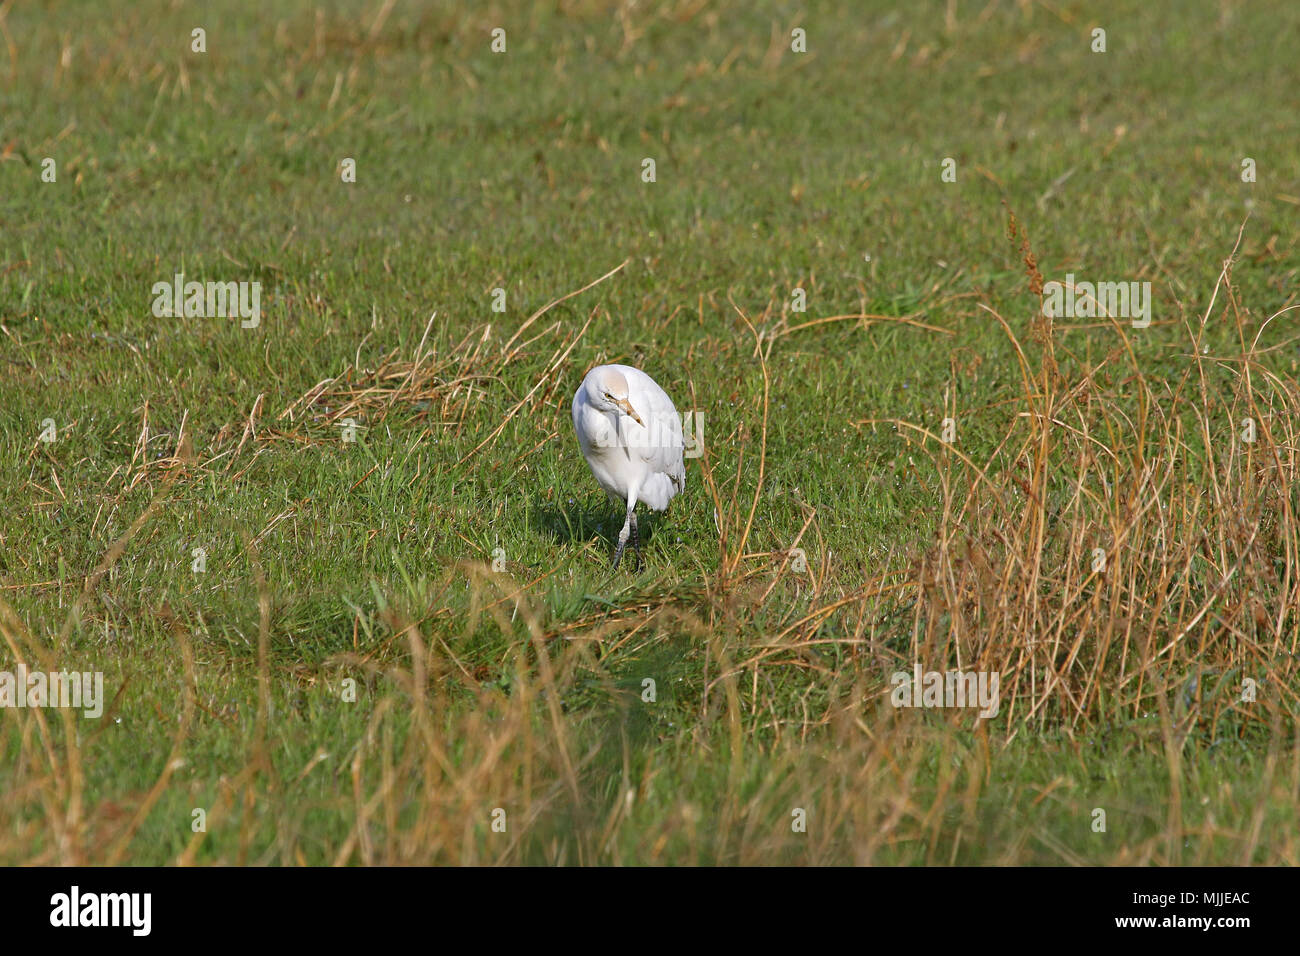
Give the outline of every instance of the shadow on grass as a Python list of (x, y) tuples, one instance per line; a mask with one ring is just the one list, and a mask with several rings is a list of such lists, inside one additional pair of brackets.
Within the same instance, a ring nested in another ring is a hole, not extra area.
[[(543, 502), (533, 505), (530, 516), (532, 526), (558, 543), (580, 545), (595, 538), (599, 539), (611, 556), (623, 523), (624, 513), (619, 506), (606, 498), (583, 501)], [(652, 512), (638, 508), (638, 530), (641, 548), (643, 552), (650, 546), (654, 536)]]

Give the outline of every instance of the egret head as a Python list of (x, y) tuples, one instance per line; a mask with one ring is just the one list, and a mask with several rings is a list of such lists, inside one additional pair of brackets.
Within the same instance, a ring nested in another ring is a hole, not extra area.
[(608, 411), (621, 412), (629, 416), (644, 427), (644, 422), (629, 402), (629, 386), (626, 378), (618, 369), (608, 366), (597, 368), (588, 378), (587, 385), (588, 396), (594, 406)]

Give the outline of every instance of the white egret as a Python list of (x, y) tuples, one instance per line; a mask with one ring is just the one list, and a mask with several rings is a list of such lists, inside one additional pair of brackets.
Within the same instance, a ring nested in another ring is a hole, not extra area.
[(588, 372), (573, 398), (572, 417), (580, 448), (597, 482), (613, 499), (625, 505), (625, 519), (613, 558), (613, 568), (617, 569), (629, 539), (640, 566), (641, 558), (635, 508), (640, 501), (657, 511), (664, 511), (673, 497), (685, 488), (682, 424), (673, 403), (664, 390), (645, 373), (633, 367), (613, 364), (594, 367)]

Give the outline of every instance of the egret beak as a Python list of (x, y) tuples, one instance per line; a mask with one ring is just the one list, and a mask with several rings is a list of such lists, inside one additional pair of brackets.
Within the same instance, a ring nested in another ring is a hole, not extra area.
[(625, 413), (638, 423), (644, 427), (644, 423), (640, 417), (633, 408), (627, 399), (619, 399), (615, 404)]

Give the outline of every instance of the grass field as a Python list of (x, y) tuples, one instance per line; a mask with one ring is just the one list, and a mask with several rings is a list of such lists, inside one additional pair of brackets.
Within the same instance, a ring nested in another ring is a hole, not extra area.
[[(0, 657), (3, 667), (103, 672), (104, 711), (0, 707), (0, 863), (1293, 864), (1300, 862), (1300, 647), (1297, 219), (1300, 214), (1300, 6), (1281, 2), (1055, 3), (510, 2), (0, 3)], [(704, 425), (684, 494), (650, 520), (644, 571), (608, 569), (618, 520), (577, 451), (568, 406), (584, 371), (606, 360), (641, 366)], [(891, 706), (891, 674), (916, 668), (998, 674), (999, 712)], [(1045, 318), (1040, 292), (1065, 280), (1151, 283), (1151, 325), (1104, 315)], [(184, 280), (261, 283), (260, 320), (154, 314), (154, 284)]]

